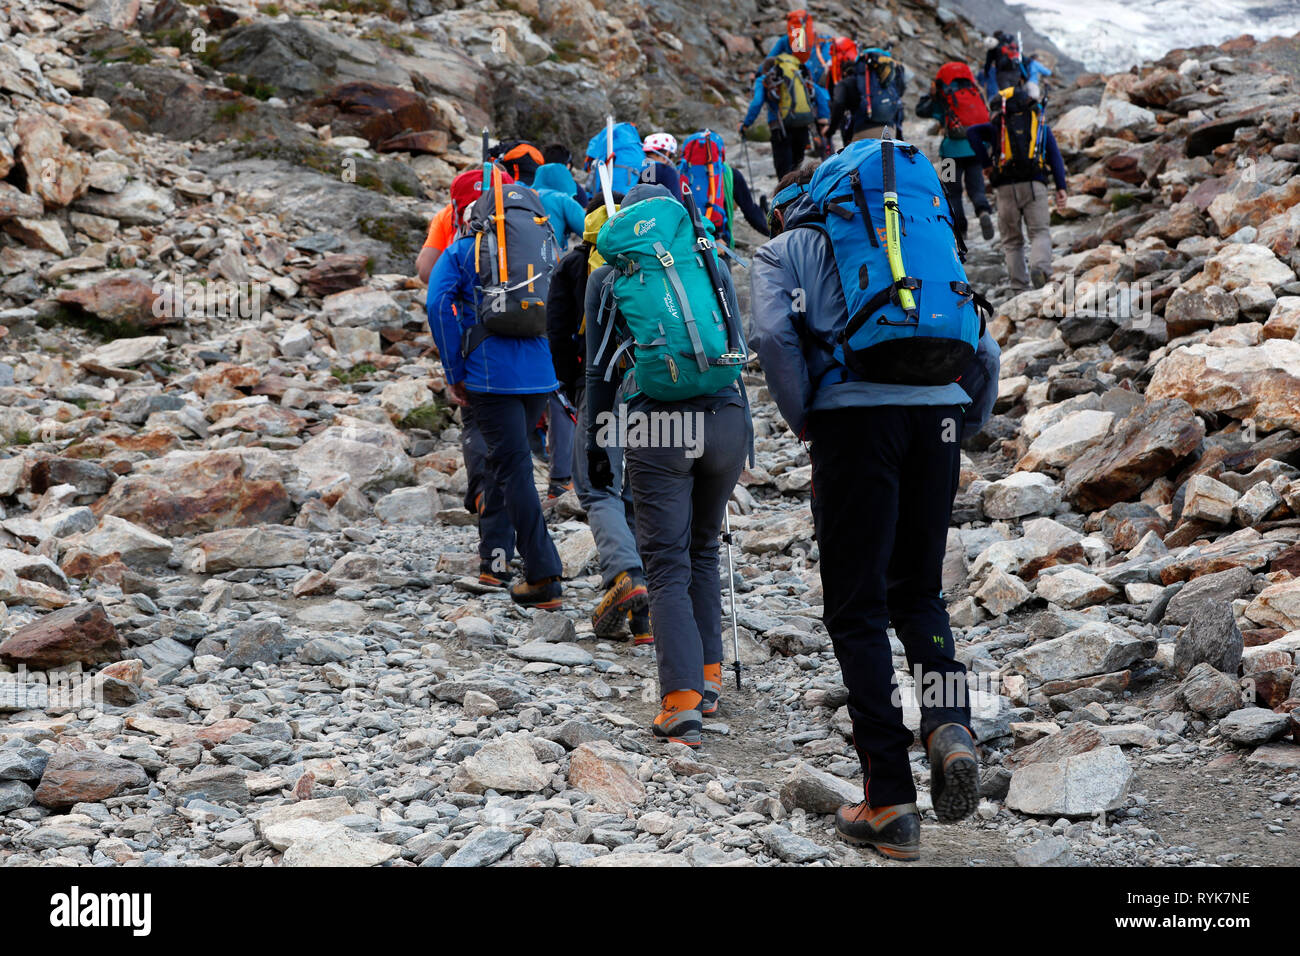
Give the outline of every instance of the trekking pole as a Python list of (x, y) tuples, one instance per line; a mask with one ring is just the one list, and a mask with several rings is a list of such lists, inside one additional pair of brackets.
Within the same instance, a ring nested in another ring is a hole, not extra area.
[(724, 528), (723, 539), (726, 545), (728, 565), (728, 574), (731, 611), (731, 623), (733, 634), (733, 667), (735, 675), (737, 691), (741, 688), (741, 664), (739, 658), (739, 647), (733, 558), (732, 553), (732, 535), (729, 519), (729, 511), (724, 508)]
[(565, 413), (576, 426), (578, 419), (578, 414), (576, 409), (564, 393), (562, 389), (557, 388), (551, 392), (552, 396), (557, 399)]
[(742, 133), (741, 137), (742, 151), (746, 167), (746, 172), (748, 183), (752, 184), (755, 182), (750, 161), (747, 145), (747, 137)]

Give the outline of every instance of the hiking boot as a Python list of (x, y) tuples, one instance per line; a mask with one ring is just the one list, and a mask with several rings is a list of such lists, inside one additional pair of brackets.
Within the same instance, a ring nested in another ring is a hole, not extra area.
[(648, 609), (633, 612), (629, 614), (629, 625), (632, 643), (638, 646), (654, 644), (654, 638), (651, 625), (651, 617)]
[(979, 800), (978, 760), (972, 732), (961, 724), (948, 723), (940, 726), (929, 735), (926, 746), (931, 769), (931, 794), (934, 810), (940, 822), (949, 823), (958, 821), (970, 815), (977, 808)]
[(836, 813), (836, 830), (841, 839), (852, 845), (871, 847), (887, 858), (903, 861), (915, 861), (920, 859), (920, 816), (915, 803), (900, 804), (873, 808), (864, 802), (841, 806)]
[(696, 747), (701, 744), (702, 716), (700, 709), (701, 695), (693, 691), (685, 690), (672, 692), (663, 698), (661, 711), (654, 719), (652, 730), (656, 737), (669, 741)]
[(648, 606), (648, 592), (644, 578), (637, 570), (619, 572), (593, 612), (592, 623), (595, 634), (600, 637), (611, 637), (617, 634), (627, 614), (642, 611)]
[(553, 481), (549, 483), (547, 495), (547, 499), (556, 499), (560, 497), (565, 493), (573, 489), (573, 484), (571, 480), (568, 481)]
[(1035, 289), (1041, 288), (1046, 285), (1050, 278), (1049, 274), (1041, 268), (1034, 267), (1030, 269), (1030, 280), (1031, 286)]
[(482, 561), (480, 567), (478, 578), (479, 583), (485, 586), (504, 588), (508, 585), (513, 576), (509, 571), (499, 572), (494, 570), (491, 561)]
[(702, 707), (702, 714), (708, 716), (717, 713), (722, 691), (722, 663), (705, 664), (703, 671), (704, 689)]
[(986, 211), (979, 214), (979, 219), (982, 237), (986, 240), (990, 240), (994, 238), (995, 232), (994, 224), (990, 213)]
[(511, 599), (518, 605), (545, 610), (556, 610), (561, 607), (562, 583), (559, 577), (548, 577), (535, 582), (522, 582), (510, 588)]

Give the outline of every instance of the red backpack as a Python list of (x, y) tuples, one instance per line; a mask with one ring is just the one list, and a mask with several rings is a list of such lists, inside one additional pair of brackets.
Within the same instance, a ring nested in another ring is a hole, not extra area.
[(786, 16), (786, 34), (792, 53), (801, 63), (805, 63), (809, 58), (816, 44), (816, 39), (812, 16), (806, 9), (797, 9), (789, 12)]
[(938, 96), (945, 106), (944, 126), (949, 135), (958, 138), (964, 138), (966, 128), (989, 122), (990, 116), (982, 93), (969, 66), (962, 62), (953, 61), (943, 65), (936, 74), (936, 88)]

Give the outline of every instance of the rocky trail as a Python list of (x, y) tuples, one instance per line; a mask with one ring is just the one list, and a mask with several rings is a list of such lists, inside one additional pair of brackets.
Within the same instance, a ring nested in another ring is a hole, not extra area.
[[(646, 730), (657, 700), (653, 650), (593, 639), (588, 615), (600, 592), (592, 537), (571, 494), (549, 512), (567, 574), (565, 610), (534, 615), (480, 584), (459, 437), (413, 272), (413, 256), (453, 174), (473, 163), (478, 128), (580, 145), (608, 112), (672, 128), (737, 127), (745, 73), (783, 9), (772, 3), (711, 4), (708, 26), (675, 3), (566, 0), (192, 6), (172, 0), (0, 0), (0, 714), (0, 865), (895, 865), (834, 840), (832, 810), (862, 793), (838, 668), (823, 626), (807, 452), (780, 420), (758, 367), (748, 370), (758, 455), (733, 495), (743, 689), (730, 683), (700, 751), (656, 744)], [(1175, 52), (1130, 74), (1086, 75), (1053, 93), (1050, 115), (1070, 171), (1069, 210), (1054, 221), (1055, 282), (1012, 298), (996, 244), (972, 237), (968, 273), (996, 301), (1003, 370), (994, 418), (966, 450), (944, 571), (959, 653), (970, 671), (985, 798), (971, 820), (941, 828), (928, 811), (927, 761), (913, 750), (925, 819), (922, 862), (949, 866), (1294, 864), (1300, 783), (1300, 689), (1292, 690), (1300, 644), (1300, 100), (1300, 37)], [(916, 77), (952, 56), (978, 57), (978, 33), (948, 9), (917, 0), (874, 6), (858, 37), (891, 35)], [(757, 189), (773, 188), (766, 146), (749, 143)], [(908, 122), (906, 136), (935, 154), (930, 124)], [(827, 4), (826, 22), (854, 23), (846, 6)], [(918, 723), (899, 646), (906, 717)], [(751, 254), (759, 237), (741, 225), (740, 250)]]

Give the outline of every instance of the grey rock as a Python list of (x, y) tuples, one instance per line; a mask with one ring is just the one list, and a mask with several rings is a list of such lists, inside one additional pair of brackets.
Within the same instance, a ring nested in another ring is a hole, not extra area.
[(545, 662), (568, 666), (588, 666), (595, 660), (589, 652), (573, 644), (556, 644), (533, 641), (509, 650), (511, 656), (527, 661)]
[(812, 813), (833, 814), (841, 805), (859, 802), (863, 799), (862, 788), (849, 781), (818, 769), (806, 763), (801, 763), (782, 786), (780, 793), (782, 803), (788, 811), (799, 807)]
[(1013, 775), (1006, 803), (1008, 808), (1027, 814), (1070, 817), (1093, 816), (1101, 812), (1120, 808), (1126, 796), (1133, 771), (1119, 746), (1104, 746), (1054, 762), (1038, 762), (1019, 768)]
[(807, 838), (795, 834), (785, 827), (773, 824), (765, 827), (758, 831), (760, 836), (770, 851), (785, 862), (794, 863), (807, 863), (828, 857), (830, 853), (828, 849)]
[(1169, 601), (1163, 617), (1163, 623), (1186, 625), (1205, 607), (1213, 605), (1230, 605), (1233, 600), (1249, 593), (1253, 585), (1254, 577), (1250, 570), (1244, 567), (1235, 567), (1226, 570), (1200, 576), (1186, 583)]
[(1069, 840), (1061, 836), (1052, 836), (1037, 841), (1015, 851), (1014, 856), (1017, 865), (1024, 867), (1040, 867), (1069, 866), (1074, 864), (1073, 851)]
[(1240, 668), (1244, 644), (1242, 634), (1235, 621), (1231, 603), (1225, 601), (1200, 604), (1189, 622), (1179, 634), (1175, 645), (1174, 670), (1180, 676), (1186, 676), (1196, 664), (1207, 663), (1227, 675), (1235, 675)]
[(476, 867), (492, 865), (525, 840), (524, 834), (508, 831), (499, 827), (486, 827), (473, 833), (447, 861), (443, 866), (452, 867)]
[(1219, 720), (1218, 730), (1220, 734), (1235, 743), (1247, 746), (1256, 746), (1266, 743), (1287, 733), (1290, 728), (1290, 716), (1257, 707), (1237, 709)]
[(281, 624), (277, 621), (257, 621), (238, 625), (227, 640), (227, 653), (223, 663), (224, 667), (246, 668), (257, 662), (275, 664), (282, 658), (287, 646)]
[(1219, 719), (1240, 706), (1241, 700), (1240, 688), (1236, 679), (1220, 672), (1208, 663), (1201, 663), (1193, 667), (1180, 686), (1179, 693), (1188, 708), (1211, 719)]

